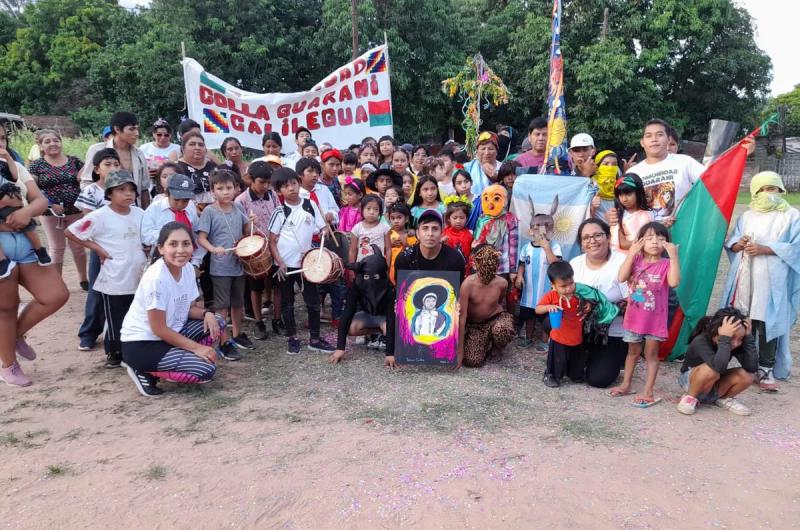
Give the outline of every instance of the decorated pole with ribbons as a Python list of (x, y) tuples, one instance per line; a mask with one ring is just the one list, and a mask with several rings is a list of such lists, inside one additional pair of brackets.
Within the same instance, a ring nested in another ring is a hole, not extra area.
[(548, 167), (553, 165), (555, 174), (560, 174), (562, 169), (559, 164), (559, 160), (566, 160), (568, 147), (567, 141), (566, 110), (564, 94), (563, 61), (560, 45), (560, 34), (562, 7), (561, 0), (554, 0), (552, 23), (552, 36), (550, 56), (550, 67), (548, 101), (548, 126), (547, 143), (545, 153), (546, 158), (540, 168), (540, 173), (545, 173)]

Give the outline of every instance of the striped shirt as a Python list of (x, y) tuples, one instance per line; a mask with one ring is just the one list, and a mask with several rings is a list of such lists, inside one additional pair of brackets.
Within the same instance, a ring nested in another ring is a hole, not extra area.
[(96, 182), (92, 182), (82, 190), (75, 202), (75, 207), (81, 210), (85, 210), (94, 211), (109, 203), (105, 198), (105, 192), (104, 188), (100, 187)]

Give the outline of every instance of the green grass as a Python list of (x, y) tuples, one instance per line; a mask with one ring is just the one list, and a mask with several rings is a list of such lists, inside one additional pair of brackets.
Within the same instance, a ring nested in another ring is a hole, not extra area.
[(161, 465), (153, 464), (143, 473), (143, 477), (148, 480), (162, 480), (166, 477), (167, 473), (167, 468)]
[[(800, 207), (800, 192), (790, 192), (785, 195), (785, 198), (789, 204), (796, 207)], [(751, 196), (749, 192), (745, 191), (739, 191), (737, 198), (737, 204), (749, 204), (751, 200)]]
[(67, 475), (70, 471), (70, 466), (67, 464), (54, 464), (46, 466), (46, 476), (49, 478), (53, 478)]

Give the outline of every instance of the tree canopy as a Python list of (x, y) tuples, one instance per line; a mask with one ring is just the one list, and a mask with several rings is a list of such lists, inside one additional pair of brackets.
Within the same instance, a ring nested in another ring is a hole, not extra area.
[[(208, 71), (244, 89), (256, 92), (304, 91), (351, 57), (350, 0), (253, 0), (154, 0), (149, 8), (129, 12), (112, 0), (38, 0), (18, 12), (0, 12), (4, 28), (0, 32), (0, 108), (15, 113), (70, 113), (82, 126), (96, 131), (114, 109), (134, 110), (145, 124), (161, 116), (174, 122), (185, 113), (179, 43), (185, 42), (188, 55), (198, 60)], [(650, 0), (638, 3), (625, 0), (563, 0), (562, 40), (569, 133), (590, 132), (598, 145), (619, 148), (634, 143), (644, 120), (658, 116), (672, 122), (686, 138), (702, 139), (711, 118), (729, 119), (750, 126), (763, 109), (771, 76), (771, 60), (755, 45), (753, 21), (746, 11), (729, 0)], [(447, 99), (440, 89), (441, 81), (453, 75), (469, 57), (479, 51), (512, 92), (509, 105), (481, 112), (487, 128), (503, 122), (524, 131), (529, 120), (545, 112), (552, 3), (546, 0), (358, 0), (360, 53), (382, 42), (386, 34), (390, 49), (395, 136), (409, 142), (442, 138), (450, 127), (458, 129), (461, 105)], [(602, 32), (603, 8), (609, 8), (607, 32)]]

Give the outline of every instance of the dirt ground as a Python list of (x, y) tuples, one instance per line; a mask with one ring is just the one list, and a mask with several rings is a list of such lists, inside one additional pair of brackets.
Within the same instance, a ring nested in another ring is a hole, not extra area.
[[(678, 363), (663, 363), (655, 390), (665, 401), (646, 411), (631, 407), (629, 398), (609, 398), (600, 390), (574, 384), (553, 390), (541, 385), (544, 357), (515, 347), (499, 362), (458, 372), (411, 368), (391, 372), (382, 367), (382, 355), (356, 345), (346, 364), (330, 367), (322, 354), (307, 353), (289, 358), (282, 338), (263, 341), (239, 363), (222, 362), (216, 381), (198, 388), (162, 384), (166, 394), (153, 400), (141, 397), (123, 371), (102, 368), (103, 351), (77, 352), (77, 332), (85, 297), (69, 264), (64, 275), (73, 292), (67, 307), (32, 331), (29, 338), (40, 358), (24, 367), (36, 384), (26, 389), (0, 388), (0, 488), (0, 528), (224, 528), (382, 528), (386, 527), (471, 528), (591, 527), (602, 528), (791, 528), (800, 520), (800, 389), (795, 381), (783, 382), (776, 396), (749, 390), (740, 399), (754, 410), (751, 417), (738, 417), (715, 407), (703, 407), (689, 418), (676, 412)], [(642, 385), (642, 368), (634, 381)]]

